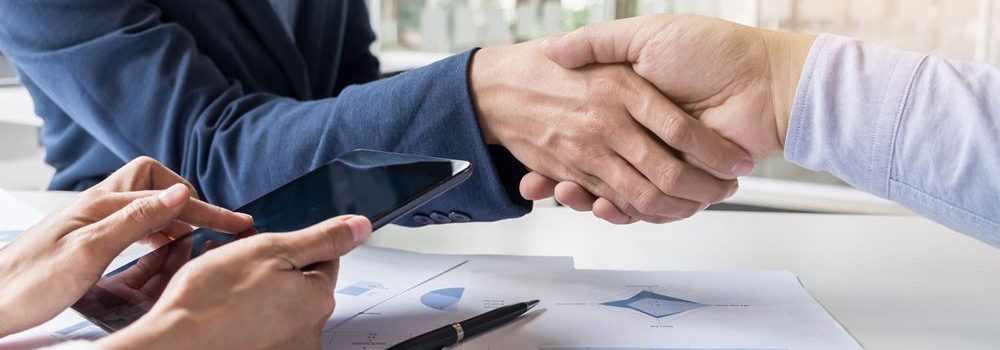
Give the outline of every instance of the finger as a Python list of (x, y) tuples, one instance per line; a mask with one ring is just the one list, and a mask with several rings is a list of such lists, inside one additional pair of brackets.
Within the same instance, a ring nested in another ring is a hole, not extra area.
[(192, 231), (192, 227), (185, 223), (178, 221), (174, 221), (166, 227), (139, 240), (138, 243), (147, 245), (155, 249), (163, 246), (171, 242), (188, 234)]
[(108, 177), (93, 188), (114, 192), (149, 190), (162, 190), (179, 183), (188, 187), (190, 197), (199, 198), (196, 190), (187, 180), (152, 158), (141, 156), (134, 159)]
[(557, 182), (536, 172), (532, 171), (525, 175), (520, 182), (520, 192), (523, 197), (528, 200), (539, 200), (552, 197), (556, 186)]
[(637, 124), (633, 124), (633, 134), (638, 136), (629, 138), (624, 142), (620, 142), (612, 145), (613, 149), (650, 181), (663, 193), (676, 197), (702, 203), (717, 203), (726, 198), (736, 185), (736, 180), (723, 180), (715, 177), (706, 172), (678, 159), (666, 149), (664, 145), (649, 135), (647, 131)]
[(544, 52), (549, 59), (566, 68), (575, 68), (594, 63), (612, 63), (635, 62), (638, 58), (641, 50), (649, 39), (651, 31), (643, 29), (646, 16), (624, 19), (589, 25), (568, 33), (552, 36), (543, 40), (542, 45)]
[[(202, 201), (194, 198), (189, 198), (178, 219), (193, 226), (209, 228), (218, 231), (230, 233), (242, 232), (253, 226), (253, 218), (247, 214), (235, 212)], [(93, 208), (95, 216), (106, 216), (137, 199), (154, 195), (162, 191), (134, 191), (128, 192), (106, 193), (103, 207)]]
[(565, 181), (557, 184), (554, 191), (555, 198), (560, 203), (577, 211), (592, 211), (594, 202), (597, 198), (582, 187), (574, 182)]
[(302, 230), (283, 234), (271, 235), (271, 243), (275, 244), (280, 258), (285, 259), (291, 264), (291, 268), (299, 269), (313, 264), (336, 259), (348, 253), (370, 236), (372, 230), (370, 221), (365, 217), (353, 215), (348, 215), (330, 219)]
[[(628, 197), (621, 194), (613, 187), (596, 176), (590, 176), (583, 178), (588, 181), (588, 185), (584, 187), (584, 191), (597, 197), (608, 198), (614, 198), (614, 200), (607, 200), (613, 203), (620, 203), (613, 205), (628, 219), (616, 219), (612, 217), (614, 223), (623, 224), (634, 222), (638, 220), (649, 221), (659, 221), (660, 219), (645, 215), (638, 210), (628, 201)], [(614, 178), (616, 169), (610, 171), (606, 169), (601, 172), (610, 178)], [(620, 162), (619, 164), (610, 166), (611, 168), (623, 165)]]
[(609, 196), (601, 194), (599, 196), (608, 199), (625, 214), (644, 221), (659, 221), (659, 218), (652, 218), (651, 216), (678, 218), (693, 215), (701, 205), (701, 203), (675, 197), (664, 193), (643, 176), (634, 167), (615, 154), (604, 161), (605, 166), (596, 169), (597, 176), (605, 180), (620, 196)]
[(667, 99), (653, 86), (649, 82), (642, 79), (630, 79), (638, 93), (625, 95), (631, 97), (624, 104), (633, 118), (671, 147), (696, 159), (703, 169), (716, 177), (723, 179), (732, 179), (739, 176), (749, 175), (753, 168), (753, 161), (750, 155), (741, 148), (689, 115)]
[(188, 199), (189, 191), (187, 187), (177, 184), (155, 195), (151, 195), (135, 199), (118, 211), (92, 225), (90, 231), (93, 236), (92, 239), (103, 247), (105, 252), (116, 255), (129, 245), (146, 236), (167, 226), (180, 215)]
[(633, 223), (634, 219), (624, 213), (614, 204), (610, 201), (604, 198), (598, 198), (593, 204), (593, 212), (595, 216), (611, 223), (621, 225)]

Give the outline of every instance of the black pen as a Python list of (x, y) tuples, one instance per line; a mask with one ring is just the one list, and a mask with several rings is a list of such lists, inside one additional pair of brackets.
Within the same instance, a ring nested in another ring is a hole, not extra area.
[(460, 322), (444, 326), (404, 341), (389, 348), (386, 350), (425, 350), (438, 349), (462, 342), (465, 338), (469, 338), (496, 328), (524, 314), (538, 304), (540, 300), (533, 300), (501, 307)]

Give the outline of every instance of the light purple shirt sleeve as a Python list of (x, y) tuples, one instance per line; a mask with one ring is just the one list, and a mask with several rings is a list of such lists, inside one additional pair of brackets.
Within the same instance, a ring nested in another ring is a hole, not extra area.
[(820, 35), (810, 51), (797, 90), (786, 138), (785, 157), (790, 161), (810, 169), (827, 171), (858, 188), (899, 203), (925, 216), (996, 247), (1000, 247), (1000, 69), (986, 64), (941, 59), (923, 54), (884, 48), (853, 39), (831, 35)]

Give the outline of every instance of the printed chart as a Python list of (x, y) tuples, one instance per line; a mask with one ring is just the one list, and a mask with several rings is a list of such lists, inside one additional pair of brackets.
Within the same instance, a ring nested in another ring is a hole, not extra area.
[(454, 287), (452, 288), (448, 288), (433, 290), (422, 295), (420, 299), (421, 303), (426, 306), (433, 309), (444, 311), (454, 312), (458, 310), (458, 304), (464, 292), (465, 288), (459, 287)]
[(602, 305), (632, 310), (658, 319), (707, 306), (707, 305), (668, 296), (649, 291), (641, 291), (630, 298), (622, 300), (618, 300), (600, 303)]

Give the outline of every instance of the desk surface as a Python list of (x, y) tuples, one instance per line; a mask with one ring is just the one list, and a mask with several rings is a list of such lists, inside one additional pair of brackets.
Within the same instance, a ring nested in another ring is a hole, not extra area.
[[(637, 224), (629, 226), (614, 226), (564, 208), (539, 208), (524, 218), (493, 223), (458, 224), (411, 229), (393, 226), (380, 230), (368, 241), (369, 245), (432, 253), (537, 255), (575, 256), (577, 268), (659, 270), (790, 270), (798, 275), (807, 289), (868, 349), (1000, 349), (1000, 251), (919, 217), (729, 212), (703, 212), (688, 220), (666, 225)], [(72, 196), (56, 193), (12, 192), (17, 196), (48, 212), (66, 202)]]

